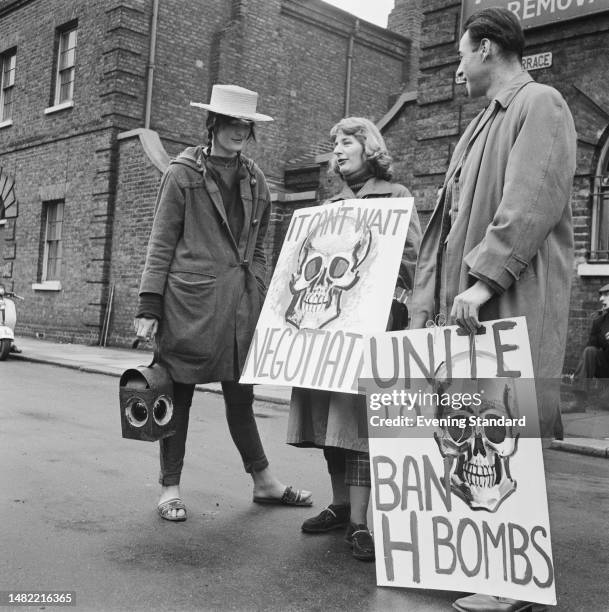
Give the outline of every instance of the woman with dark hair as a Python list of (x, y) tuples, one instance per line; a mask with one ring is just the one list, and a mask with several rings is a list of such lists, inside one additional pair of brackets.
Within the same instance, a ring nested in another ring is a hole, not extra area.
[[(345, 540), (351, 545), (355, 559), (369, 561), (374, 560), (374, 544), (366, 522), (371, 484), (367, 438), (360, 437), (359, 428), (362, 423), (365, 431), (365, 397), (357, 395), (298, 388), (292, 392), (288, 431), (288, 443), (298, 446), (322, 448), (328, 465), (332, 489), (332, 503), (318, 515), (302, 523), (302, 532), (314, 534), (347, 527)], [(345, 182), (342, 191), (332, 198), (332, 202), (355, 198), (410, 197), (407, 187), (391, 182), (393, 176), (392, 161), (379, 130), (367, 118), (347, 117), (337, 123), (330, 132), (334, 142), (333, 158), (329, 170), (339, 174)], [(421, 234), (417, 211), (413, 209), (400, 267), (388, 328), (394, 330), (406, 328), (408, 318), (404, 299), (411, 288)]]
[(272, 121), (271, 117), (256, 112), (258, 93), (233, 85), (214, 85), (210, 104), (190, 103), (207, 110), (208, 145), (188, 148), (172, 161), (161, 182), (140, 290), (135, 326), (137, 336), (156, 340), (156, 360), (168, 370), (174, 384), (174, 402), (176, 434), (160, 441), (160, 482), (162, 489), (157, 511), (164, 520), (186, 521), (186, 510), (179, 491), (190, 409), (195, 384), (221, 381), (229, 430), (247, 471), (254, 480), (253, 502), (305, 506), (312, 505), (311, 493), (284, 486), (270, 471), (253, 414), (253, 386), (238, 383), (265, 294), (266, 263), (263, 246), (270, 210), (270, 194), (264, 175), (255, 163), (241, 154), (246, 142), (254, 136), (254, 121)]

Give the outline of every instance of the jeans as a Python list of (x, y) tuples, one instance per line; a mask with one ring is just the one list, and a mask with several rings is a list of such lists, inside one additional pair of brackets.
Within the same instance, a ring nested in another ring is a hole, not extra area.
[[(221, 382), (224, 397), (228, 427), (232, 438), (241, 456), (246, 473), (262, 471), (269, 465), (260, 438), (253, 411), (253, 386), (231, 381)], [(161, 468), (159, 481), (162, 486), (178, 485), (183, 467), (190, 409), (195, 385), (174, 383), (174, 408), (176, 433), (172, 436), (160, 440), (160, 464)]]

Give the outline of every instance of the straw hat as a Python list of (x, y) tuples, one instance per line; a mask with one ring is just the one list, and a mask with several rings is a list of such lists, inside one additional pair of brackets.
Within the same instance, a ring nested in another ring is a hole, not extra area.
[(272, 117), (256, 112), (257, 101), (258, 97), (257, 93), (239, 86), (231, 85), (219, 85), (215, 84), (212, 89), (211, 99), (209, 104), (205, 104), (197, 102), (190, 102), (191, 106), (199, 107), (211, 112), (241, 119), (264, 122), (265, 121), (273, 121)]

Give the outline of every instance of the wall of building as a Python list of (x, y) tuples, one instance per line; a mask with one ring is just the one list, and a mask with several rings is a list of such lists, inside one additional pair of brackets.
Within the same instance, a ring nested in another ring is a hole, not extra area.
[[(609, 90), (606, 85), (606, 76), (609, 72), (609, 13), (593, 16), (526, 31), (526, 55), (551, 51), (553, 55), (553, 66), (530, 73), (536, 80), (557, 87), (569, 104), (575, 120), (578, 137), (577, 170), (571, 199), (574, 221), (576, 263), (573, 271), (568, 346), (564, 369), (571, 372), (587, 339), (591, 313), (598, 307), (598, 288), (608, 280), (605, 276), (579, 277), (576, 266), (585, 262), (590, 245), (590, 231), (593, 178), (598, 160), (598, 153), (608, 134), (609, 116)], [(435, 204), (438, 186), (442, 183), (454, 147), (461, 133), (485, 103), (481, 100), (469, 100), (465, 95), (464, 86), (455, 84), (454, 75), (458, 64), (457, 49), (460, 36), (460, 3), (453, 0), (430, 0), (424, 3), (420, 45), (418, 90), (414, 130), (401, 118), (389, 126), (385, 133), (393, 151), (404, 151), (411, 147), (412, 155), (406, 155), (407, 164), (400, 164), (400, 175), (415, 193), (421, 220), (425, 225)], [(556, 287), (556, 299), (567, 299), (568, 278), (564, 287)]]
[[(355, 28), (355, 17), (317, 0), (303, 2), (292, 0), (248, 0), (239, 3), (228, 26), (221, 31), (218, 55), (221, 59), (217, 76), (219, 82), (234, 82), (259, 91), (261, 110), (275, 118), (274, 122), (259, 127), (256, 144), (249, 147), (249, 152), (259, 163), (272, 182), (282, 183), (286, 161), (306, 151), (325, 138), (330, 126), (343, 116), (345, 108), (345, 85), (349, 39)], [(409, 41), (362, 21), (355, 37), (351, 71), (351, 113), (362, 112), (379, 118), (387, 110), (391, 94), (399, 92)]]
[[(408, 74), (409, 41), (401, 34), (393, 33), (356, 19), (351, 15), (342, 12), (328, 13), (328, 5), (322, 2), (290, 2), (283, 3), (282, 29), (289, 44), (289, 80), (288, 84), (290, 112), (288, 118), (289, 145), (284, 159), (291, 159), (327, 138), (330, 127), (346, 114), (366, 116), (373, 120), (379, 120), (389, 108), (393, 99), (402, 89)], [(346, 79), (348, 68), (349, 41), (352, 36), (353, 40), (350, 74), (349, 105), (345, 109)], [(298, 142), (298, 134), (303, 134), (302, 142)]]
[(118, 167), (116, 206), (113, 228), (113, 244), (111, 274), (111, 287), (114, 287), (111, 320), (107, 342), (111, 345), (128, 345), (133, 333), (133, 322), (138, 300), (139, 278), (143, 269), (156, 196), (161, 180), (161, 172), (152, 162), (143, 149), (138, 136), (119, 140), (119, 151), (120, 163)]
[[(233, 83), (259, 92), (259, 110), (276, 118), (273, 123), (259, 126), (257, 142), (248, 149), (272, 181), (282, 183), (285, 161), (306, 150), (324, 137), (329, 127), (343, 116), (348, 42), (356, 21), (353, 17), (320, 1), (271, 0), (211, 1), (192, 3), (170, 0), (163, 3), (159, 16), (157, 53), (151, 127), (159, 132), (164, 139), (176, 139), (184, 144), (206, 140), (204, 125), (205, 113), (189, 106), (190, 100), (208, 101), (213, 82)], [(391, 94), (399, 92), (409, 44), (402, 36), (390, 34), (372, 25), (362, 23), (354, 45), (352, 75), (351, 111), (379, 117), (386, 111)]]
[(159, 5), (153, 91), (150, 127), (159, 133), (162, 138), (175, 140), (182, 144), (198, 142), (203, 135), (202, 111), (189, 106), (190, 101), (208, 102), (211, 90), (211, 84), (217, 76), (218, 64), (216, 56), (219, 38), (223, 30), (230, 22), (232, 1), (222, 0), (207, 0), (200, 2), (177, 0), (163, 0)]
[[(92, 199), (92, 185), (96, 184), (100, 168), (104, 172), (107, 162), (104, 152), (108, 150), (110, 135), (107, 130), (98, 129), (66, 139), (21, 149), (2, 156), (2, 164), (11, 169), (18, 189), (19, 203), (19, 216), (14, 221), (14, 239), (15, 256), (12, 262), (12, 280), (15, 291), (26, 299), (19, 303), (19, 329), (28, 334), (43, 333), (48, 336), (73, 341), (91, 340), (97, 336), (101, 305), (104, 298), (104, 258), (106, 227), (106, 200), (102, 199), (98, 204)], [(45, 202), (64, 199), (64, 214), (62, 238), (61, 290), (33, 290), (32, 285), (40, 282), (42, 259), (42, 243), (44, 238), (43, 207)]]
[(405, 84), (407, 89), (416, 89), (418, 78), (422, 14), (423, 0), (395, 0), (393, 8), (388, 18), (388, 29), (407, 37), (411, 42), (409, 51), (408, 70), (408, 78)]
[(90, 40), (92, 44), (82, 45), (78, 50), (76, 62), (83, 81), (94, 83), (101, 80), (101, 46), (105, 30), (105, 16), (101, 3), (87, 3), (80, 1), (61, 0), (54, 2), (46, 0), (25, 3), (18, 11), (0, 13), (0, 53), (14, 47), (17, 51), (15, 81), (15, 102), (13, 106), (13, 125), (7, 128), (0, 129), (0, 148), (2, 152), (13, 149), (24, 140), (48, 141), (56, 139), (58, 135), (67, 136), (101, 125), (102, 105), (97, 88), (76, 87), (74, 109), (48, 115), (43, 111), (52, 105), (51, 97), (54, 85), (54, 54), (56, 29), (75, 19), (79, 20), (78, 31), (81, 41)]
[[(66, 340), (87, 342), (97, 337), (107, 294), (110, 234), (114, 202), (116, 133), (141, 121), (144, 82), (128, 76), (138, 69), (137, 63), (142, 56), (142, 35), (146, 20), (144, 2), (137, 0), (109, 2), (76, 0), (37, 0), (21, 2), (4, 2), (0, 8), (0, 52), (15, 47), (17, 52), (12, 124), (0, 129), (0, 166), (14, 177), (19, 215), (0, 231), (3, 257), (3, 276), (26, 301), (20, 303), (19, 324), (21, 333), (39, 333)], [(42, 216), (43, 202), (58, 199), (65, 201), (62, 243), (61, 290), (42, 290), (32, 287), (40, 282), (44, 236)], [(73, 106), (54, 112), (45, 112), (54, 105), (52, 97), (55, 75), (57, 29), (71, 22), (77, 23), (78, 41), (76, 51)]]
[[(24, 0), (0, 3), (0, 52), (17, 47), (17, 63), (13, 125), (0, 129), (0, 167), (15, 180), (19, 215), (0, 228), (0, 268), (4, 281), (27, 298), (20, 306), (20, 332), (91, 342), (98, 334), (113, 282), (116, 329), (111, 329), (111, 341), (121, 342), (130, 332), (130, 320), (160, 173), (143, 152), (137, 138), (119, 142), (118, 135), (143, 125), (152, 0)], [(316, 191), (321, 196), (333, 190), (323, 170), (314, 164), (296, 173), (285, 163), (312, 150), (326, 139), (329, 127), (343, 115), (349, 37), (354, 33), (350, 113), (381, 119), (401, 92), (417, 84), (417, 100), (405, 102), (383, 129), (395, 161), (396, 177), (414, 193), (423, 225), (428, 220), (457, 138), (481, 107), (480, 101), (468, 100), (453, 78), (457, 63), (460, 3), (453, 0), (398, 0), (388, 22), (395, 35), (361, 22), (357, 31), (354, 18), (318, 0), (207, 0), (203, 3), (166, 0), (160, 3), (151, 126), (159, 133), (170, 156), (204, 137), (204, 113), (188, 106), (190, 100), (208, 100), (213, 82), (233, 82), (259, 91), (261, 111), (276, 117), (273, 123), (261, 127), (249, 153), (258, 160), (280, 197), (283, 190)], [(593, 182), (600, 149), (609, 136), (609, 90), (605, 85), (609, 67), (609, 14), (600, 14), (527, 31), (527, 54), (552, 51), (553, 66), (532, 72), (535, 79), (558, 88), (570, 104), (578, 131), (578, 160), (572, 200), (576, 246), (566, 369), (572, 369), (586, 338), (599, 287), (608, 280), (604, 275), (578, 276), (577, 266), (588, 261)], [(65, 197), (64, 256), (61, 292), (32, 290), (39, 274), (42, 201)], [(56, 28), (77, 18), (79, 37), (73, 107), (48, 115), (43, 111), (51, 105)], [(293, 209), (311, 202), (276, 200), (266, 246), (269, 261), (275, 261)], [(418, 53), (409, 53), (409, 43), (399, 33), (421, 41)], [(409, 76), (415, 64), (419, 70), (416, 81)]]
[[(144, 125), (153, 0), (17, 0), (0, 3), (0, 52), (17, 46), (14, 125), (0, 129), (0, 167), (14, 178), (19, 214), (0, 229), (0, 269), (6, 281), (27, 299), (20, 306), (20, 333), (44, 332), (46, 336), (85, 342), (96, 340), (108, 305), (111, 286), (115, 287), (113, 309), (117, 329), (110, 329), (110, 341), (130, 336), (134, 294), (137, 290), (160, 172), (142, 151), (137, 139), (119, 140), (119, 135)], [(328, 129), (344, 112), (348, 40), (356, 25), (353, 17), (318, 0), (204, 0), (162, 0), (159, 5), (150, 128), (158, 132), (169, 155), (175, 155), (187, 145), (205, 140), (203, 111), (189, 107), (190, 100), (208, 101), (213, 82), (235, 83), (260, 92), (259, 110), (275, 117), (273, 124), (261, 125), (249, 151), (268, 176), (275, 192), (282, 195), (285, 162), (326, 137)], [(377, 118), (383, 115), (404, 79), (409, 40), (362, 22), (353, 43), (351, 110)], [(60, 292), (33, 289), (41, 258), (41, 209), (45, 191), (56, 195), (65, 193), (64, 254)], [(49, 115), (43, 112), (51, 103), (56, 29), (73, 19), (78, 21), (74, 106)], [(276, 207), (266, 246), (271, 261), (281, 242), (284, 217)]]

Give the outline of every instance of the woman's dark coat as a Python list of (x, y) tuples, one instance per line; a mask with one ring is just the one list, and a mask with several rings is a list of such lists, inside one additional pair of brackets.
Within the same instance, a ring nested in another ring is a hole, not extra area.
[(237, 244), (231, 232), (219, 189), (207, 168), (202, 147), (190, 147), (172, 162), (163, 177), (157, 200), (144, 271), (139, 294), (150, 293), (162, 295), (163, 310), (156, 339), (158, 360), (167, 367), (174, 381), (185, 383), (200, 383), (237, 379), (243, 366), (261, 307), (265, 289), (266, 262), (263, 247), (270, 211), (270, 193), (263, 174), (254, 162), (241, 155), (240, 190), (244, 216), (243, 230)]

